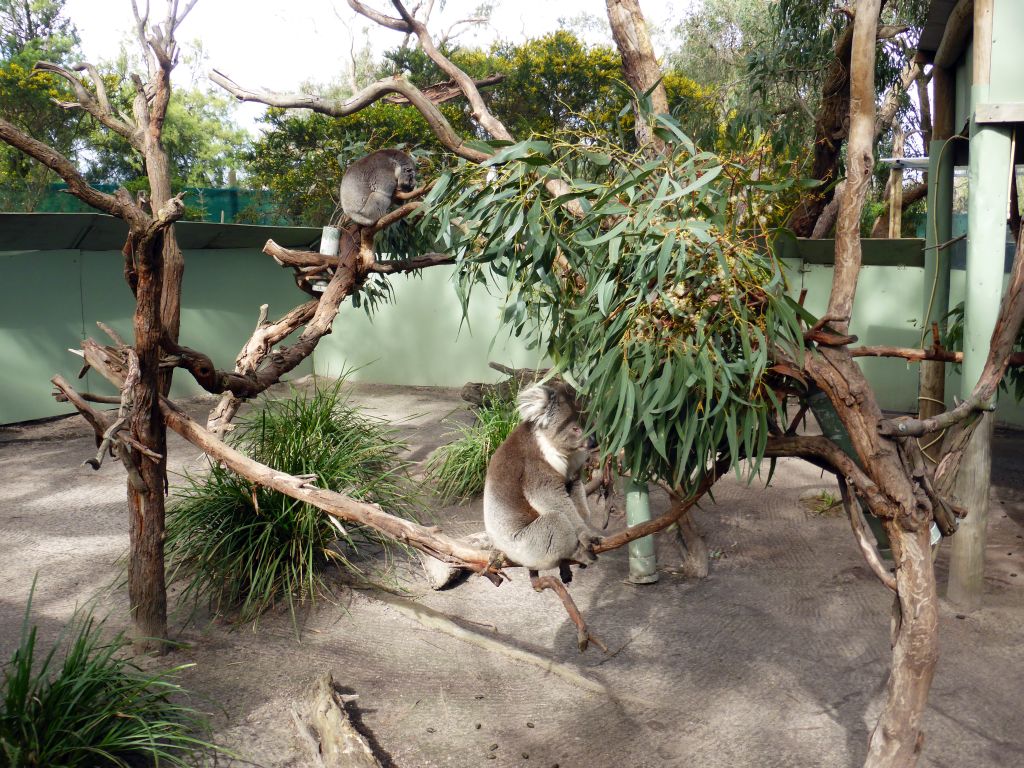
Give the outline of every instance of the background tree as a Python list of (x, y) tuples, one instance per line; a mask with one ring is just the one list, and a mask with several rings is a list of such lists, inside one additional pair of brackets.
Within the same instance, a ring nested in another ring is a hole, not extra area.
[[(187, 87), (177, 87), (170, 96), (161, 139), (169, 158), (172, 190), (176, 193), (187, 187), (224, 187), (242, 171), (242, 157), (250, 137), (234, 120), (235, 106), (231, 100), (203, 85), (196, 75)], [(144, 158), (133, 151), (129, 141), (119, 134), (98, 128), (88, 136), (89, 153), (83, 158), (86, 178), (92, 183), (119, 185), (133, 191), (144, 189), (148, 180)], [(142, 60), (123, 47), (120, 55), (113, 61), (99, 63), (114, 111), (130, 112), (135, 93), (132, 77), (142, 66)], [(187, 45), (182, 54), (185, 65), (193, 68), (205, 66), (205, 57), (199, 48)]]
[[(70, 157), (76, 157), (82, 140), (91, 129), (90, 121), (81, 115), (54, 109), (53, 100), (68, 100), (70, 91), (60, 79), (50, 74), (32, 70), (36, 61), (45, 60), (66, 64), (77, 61), (79, 40), (73, 24), (64, 16), (64, 0), (0, 0), (0, 117)], [(0, 145), (0, 210), (34, 210), (57, 175), (7, 145)]]

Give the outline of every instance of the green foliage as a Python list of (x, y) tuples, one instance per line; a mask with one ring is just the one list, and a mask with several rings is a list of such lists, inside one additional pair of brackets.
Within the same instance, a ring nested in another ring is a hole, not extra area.
[[(33, 71), (34, 64), (40, 60), (66, 64), (77, 58), (78, 36), (73, 26), (63, 15), (64, 0), (0, 0), (0, 117), (7, 120), (33, 137), (50, 145), (65, 155), (74, 156), (77, 144), (88, 132), (88, 123), (79, 112), (59, 109), (51, 100), (73, 101), (73, 96), (62, 79), (47, 73)], [(0, 143), (0, 210), (33, 210), (57, 176), (52, 172), (6, 144)]]
[(514, 398), (509, 400), (499, 399), (485, 400), (481, 407), (475, 411), (475, 421), (469, 425), (453, 421), (455, 431), (448, 434), (458, 439), (438, 448), (431, 457), (427, 465), (427, 476), (435, 485), (435, 493), (446, 503), (466, 500), (483, 492), (488, 463), (495, 452), (519, 423), (519, 416)]
[[(248, 622), (279, 601), (286, 600), (293, 613), (297, 604), (326, 591), (324, 568), (330, 560), (358, 573), (358, 566), (351, 560), (363, 546), (386, 546), (388, 541), (371, 529), (345, 524), (343, 529), (315, 507), (249, 481), (215, 464), (206, 475), (186, 477), (185, 485), (175, 491), (175, 500), (168, 513), (167, 552), (175, 574), (185, 580), (184, 594), (194, 600), (208, 599), (219, 612), (237, 610), (239, 619)], [(262, 409), (245, 418), (231, 434), (231, 443), (254, 459), (288, 474), (313, 476), (316, 487), (342, 491), (351, 497), (380, 505), (390, 513), (413, 519), (414, 506), (403, 475), (407, 465), (397, 458), (403, 448), (383, 422), (358, 410), (340, 393), (341, 381), (316, 391), (309, 397), (298, 393), (290, 399), (266, 402)]]
[(11, 768), (116, 766), (120, 768), (154, 763), (185, 768), (196, 764), (197, 753), (213, 748), (196, 736), (207, 729), (199, 712), (175, 702), (188, 694), (172, 680), (181, 667), (158, 672), (144, 671), (122, 655), (129, 642), (120, 632), (108, 641), (104, 637), (104, 624), (87, 611), (79, 611), (49, 651), (38, 647), (36, 625), (30, 625), (31, 596), (22, 625), (20, 644), (4, 668), (0, 714), (0, 763)]
[[(771, 197), (794, 186), (791, 180), (753, 179), (748, 168), (696, 149), (674, 121), (660, 116), (656, 128), (674, 147), (668, 157), (653, 159), (631, 153), (597, 135), (570, 135), (553, 142), (533, 140), (502, 148), (484, 168), (464, 164), (442, 177), (427, 198), (422, 226), (451, 252), (461, 253), (460, 288), (464, 302), (475, 283), (494, 282), (505, 295), (506, 317), (518, 332), (544, 343), (558, 370), (579, 384), (589, 399), (589, 420), (606, 455), (625, 451), (627, 468), (637, 477), (657, 477), (690, 490), (713, 458), (726, 453), (739, 468), (742, 458), (759, 458), (779, 401), (772, 388), (773, 343), (799, 350), (799, 330), (790, 304), (782, 297), (782, 275), (773, 261), (758, 251), (764, 245), (761, 215), (751, 211), (768, 207)], [(561, 180), (568, 191), (553, 200), (542, 186), (547, 179)], [(577, 216), (566, 210), (569, 203), (579, 207)]]

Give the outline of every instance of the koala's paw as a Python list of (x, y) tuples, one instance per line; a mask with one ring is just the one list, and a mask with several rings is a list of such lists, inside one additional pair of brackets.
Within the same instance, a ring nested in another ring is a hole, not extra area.
[(597, 557), (593, 550), (595, 544), (597, 544), (601, 539), (588, 533), (581, 533), (579, 537), (579, 543), (571, 558), (577, 562), (585, 565), (596, 561)]

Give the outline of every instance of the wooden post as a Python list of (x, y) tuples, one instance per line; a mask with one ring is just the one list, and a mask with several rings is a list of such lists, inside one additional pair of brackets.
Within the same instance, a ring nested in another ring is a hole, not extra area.
[[(978, 381), (984, 366), (999, 309), (1003, 284), (1009, 180), (1012, 167), (1012, 133), (1002, 126), (976, 124), (972, 114), (970, 144), (967, 256), (967, 274), (965, 282), (964, 353), (961, 396), (968, 397)], [(955, 486), (955, 493), (969, 513), (953, 538), (947, 598), (962, 610), (973, 611), (981, 606), (991, 464), (990, 443), (992, 415), (986, 414), (985, 419), (975, 431), (965, 452)], [(980, 104), (988, 101), (992, 38), (992, 0), (976, 0), (974, 21), (972, 111)]]
[[(903, 168), (895, 167), (890, 170), (890, 202), (888, 239), (896, 239), (901, 238), (903, 198)], [(905, 135), (902, 128), (896, 127), (894, 141), (894, 157), (900, 159), (904, 156)]]

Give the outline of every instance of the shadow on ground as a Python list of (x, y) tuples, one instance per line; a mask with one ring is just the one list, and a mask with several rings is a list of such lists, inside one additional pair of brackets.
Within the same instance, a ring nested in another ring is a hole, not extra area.
[[(571, 588), (591, 627), (609, 645), (610, 654), (575, 652), (575, 632), (552, 593), (535, 594), (523, 572), (499, 588), (475, 577), (446, 592), (430, 592), (415, 562), (395, 566), (408, 596), (484, 639), (484, 647), (423, 625), (371, 591), (340, 589), (335, 603), (321, 602), (304, 616), (299, 637), (287, 613), (268, 615), (255, 627), (175, 620), (172, 631), (185, 645), (164, 661), (194, 664), (181, 679), (216, 725), (216, 738), (259, 767), (307, 766), (291, 717), (292, 704), (305, 701), (314, 679), (327, 670), (347, 692), (357, 693), (358, 719), (395, 766), (540, 766), (548, 768), (860, 766), (883, 696), (889, 661), (888, 633), (891, 597), (866, 569), (843, 516), (814, 513), (798, 500), (832, 484), (810, 465), (784, 459), (768, 488), (729, 477), (716, 486), (715, 499), (696, 514), (714, 556), (710, 578), (697, 583), (664, 569), (657, 585), (630, 586), (625, 551), (612, 552), (575, 577)], [(95, 597), (115, 628), (126, 626), (126, 595), (116, 584), (126, 540), (123, 472), (112, 462), (96, 473), (78, 464), (96, 450), (91, 436), (76, 418), (0, 430), (0, 652), (6, 660), (15, 647), (33, 575), (38, 574), (34, 609), (43, 641), (56, 636), (76, 605)], [(925, 721), (926, 741), (920, 766), (1024, 766), (1024, 665), (1019, 654), (1024, 627), (1024, 434), (996, 431), (985, 607), (967, 617), (942, 607), (940, 660)], [(465, 418), (464, 405), (453, 390), (361, 385), (352, 396), (395, 423), (409, 444), (409, 458), (421, 462), (446, 436), (446, 419)], [(478, 503), (435, 510), (445, 530), (459, 534), (482, 529)], [(174, 471), (202, 466), (194, 448), (173, 437), (170, 450)], [(212, 402), (198, 399), (188, 405), (200, 418)], [(532, 654), (538, 664), (511, 657), (519, 650)], [(565, 675), (545, 667), (549, 661), (564, 665)], [(667, 502), (655, 494), (655, 514)], [(936, 567), (945, 574), (945, 553)]]

